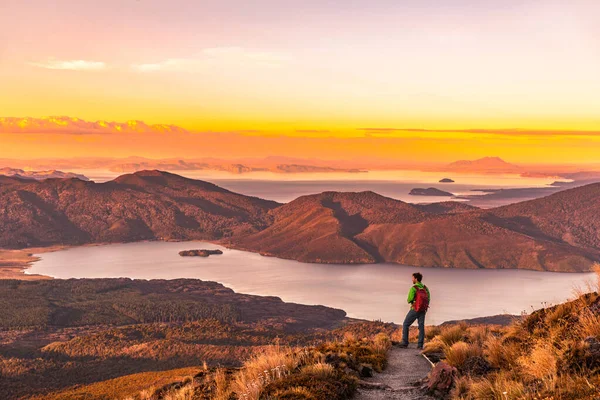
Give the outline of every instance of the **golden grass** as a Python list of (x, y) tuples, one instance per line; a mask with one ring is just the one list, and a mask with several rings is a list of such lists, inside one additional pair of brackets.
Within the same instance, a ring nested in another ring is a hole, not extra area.
[(291, 352), (289, 348), (282, 348), (278, 344), (267, 349), (264, 353), (257, 355), (245, 362), (243, 367), (236, 375), (231, 385), (232, 389), (237, 395), (249, 400), (258, 400), (262, 390), (269, 382), (279, 379), (294, 370), (299, 364), (301, 355)]
[(592, 269), (592, 271), (596, 273), (596, 288), (595, 288), (597, 292), (600, 292), (600, 263), (594, 263), (594, 264), (591, 269)]
[(162, 398), (164, 400), (193, 400), (195, 392), (194, 385), (191, 383), (179, 388), (173, 389), (165, 394)]
[(501, 337), (491, 336), (488, 337), (483, 346), (483, 353), (487, 360), (493, 367), (510, 370), (519, 364), (517, 361), (521, 352), (520, 346), (516, 343), (512, 342), (505, 342)]
[(525, 387), (522, 383), (510, 378), (503, 373), (492, 375), (491, 379), (485, 378), (475, 381), (473, 381), (469, 390), (469, 399), (503, 400), (522, 399), (526, 393)]
[(310, 375), (317, 376), (322, 378), (326, 378), (334, 375), (335, 371), (334, 367), (330, 364), (320, 362), (308, 365), (302, 368), (302, 372)]
[(84, 398), (103, 399), (123, 399), (129, 397), (140, 398), (142, 393), (146, 395), (151, 395), (155, 393), (153, 388), (160, 387), (175, 382), (181, 382), (198, 373), (201, 369), (194, 367), (180, 369), (140, 373), (121, 377), (88, 385), (77, 387), (46, 395), (35, 397), (32, 399), (41, 400), (79, 400)]
[(215, 389), (214, 400), (228, 400), (232, 392), (231, 387), (230, 389), (225, 369), (219, 368), (214, 372)]
[(455, 367), (460, 369), (465, 363), (469, 358), (482, 356), (483, 354), (482, 348), (477, 344), (473, 343), (457, 342), (450, 346), (446, 347), (445, 351), (446, 361), (449, 364)]
[(483, 325), (481, 326), (468, 327), (467, 332), (467, 338), (469, 342), (482, 346), (487, 339), (491, 333), (491, 327)]
[(590, 336), (595, 337), (600, 339), (600, 315), (594, 315), (590, 310), (585, 310), (579, 318), (579, 323), (577, 329), (582, 338), (585, 338)]
[(443, 327), (437, 337), (447, 346), (451, 346), (455, 343), (464, 340), (465, 334), (467, 328), (466, 324), (459, 323), (461, 324), (454, 325), (447, 327)]
[(376, 335), (373, 340), (373, 346), (376, 352), (380, 354), (386, 354), (389, 350), (391, 348), (392, 344), (391, 338), (385, 333), (384, 334), (383, 332)]
[(448, 347), (438, 336), (427, 342), (424, 345), (423, 353), (426, 354), (439, 353), (444, 352), (444, 350)]
[(519, 360), (523, 371), (527, 374), (542, 382), (547, 390), (553, 390), (555, 386), (557, 375), (557, 364), (558, 358), (555, 350), (550, 343), (540, 340), (536, 344), (530, 354), (522, 357)]

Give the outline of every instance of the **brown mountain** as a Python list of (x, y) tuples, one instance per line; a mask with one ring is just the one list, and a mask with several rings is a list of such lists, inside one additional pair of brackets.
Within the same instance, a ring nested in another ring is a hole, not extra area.
[(57, 244), (78, 244), (98, 242), (118, 242), (155, 239), (172, 240), (200, 239), (221, 241), (224, 245), (274, 256), (308, 262), (333, 263), (359, 263), (392, 262), (418, 266), (469, 268), (517, 268), (559, 271), (586, 271), (594, 261), (600, 260), (600, 183), (570, 189), (547, 197), (484, 211), (455, 201), (416, 206), (371, 192), (347, 193), (328, 192), (302, 197), (284, 205), (230, 192), (212, 184), (158, 171), (143, 171), (100, 184), (73, 179), (50, 179), (40, 182), (0, 176), (0, 247), (19, 248)]
[(425, 213), (406, 203), (381, 196), (373, 192), (347, 193), (326, 192), (320, 194), (301, 197), (272, 211), (274, 218), (273, 224), (261, 232), (232, 239), (229, 243), (236, 247), (268, 255), (308, 262), (343, 263), (370, 263), (382, 261), (376, 249), (355, 237), (368, 227), (375, 224), (418, 221), (428, 217)]
[(339, 263), (385, 261), (419, 266), (469, 268), (517, 268), (559, 271), (588, 271), (593, 261), (600, 260), (600, 184), (594, 184), (558, 193), (548, 197), (490, 210), (465, 210), (465, 206), (451, 205), (412, 205), (367, 192), (361, 193), (327, 193), (304, 197), (273, 210), (274, 223), (263, 231), (233, 238), (231, 242), (234, 246), (275, 256), (309, 262)]
[(48, 179), (40, 182), (0, 176), (0, 234), (0, 248), (18, 248), (56, 244), (78, 244), (100, 242), (117, 242), (158, 239), (203, 239), (208, 240), (257, 231), (271, 224), (271, 217), (267, 212), (279, 203), (233, 193), (212, 184), (158, 171), (143, 171), (134, 174), (124, 175), (112, 181), (100, 184), (73, 179)]

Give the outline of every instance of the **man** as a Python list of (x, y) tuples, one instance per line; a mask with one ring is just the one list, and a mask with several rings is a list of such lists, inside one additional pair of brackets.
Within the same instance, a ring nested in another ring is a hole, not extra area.
[(402, 342), (400, 343), (399, 347), (408, 348), (409, 327), (413, 324), (415, 320), (418, 320), (419, 335), (418, 338), (418, 349), (422, 349), (424, 344), (425, 332), (425, 316), (429, 306), (430, 298), (430, 293), (428, 288), (421, 283), (422, 279), (422, 274), (417, 272), (418, 273), (413, 273), (412, 278), (413, 285), (409, 291), (408, 296), (408, 303), (411, 304), (411, 308), (406, 316), (403, 326)]

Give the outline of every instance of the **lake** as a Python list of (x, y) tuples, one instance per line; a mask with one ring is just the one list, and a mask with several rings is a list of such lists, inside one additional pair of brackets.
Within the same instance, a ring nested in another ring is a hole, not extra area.
[[(394, 264), (342, 265), (309, 264), (263, 256), (258, 254), (228, 249), (208, 243), (198, 242), (140, 242), (134, 243), (76, 247), (56, 252), (37, 254), (41, 259), (33, 264), (27, 273), (48, 275), (58, 278), (101, 278), (124, 277), (139, 279), (164, 279), (191, 278), (219, 282), (239, 293), (276, 296), (287, 302), (324, 305), (345, 310), (350, 317), (401, 323), (407, 311), (406, 296), (411, 284), (411, 273), (418, 271), (424, 275), (423, 281), (432, 292), (432, 303), (427, 318), (427, 324), (438, 324), (448, 320), (471, 318), (506, 313), (517, 314), (551, 304), (556, 304), (572, 298), (576, 287), (582, 288), (595, 281), (594, 273), (573, 274), (517, 270), (475, 270), (419, 268)], [(202, 248), (223, 250), (224, 254), (204, 258), (179, 256), (178, 251)]]

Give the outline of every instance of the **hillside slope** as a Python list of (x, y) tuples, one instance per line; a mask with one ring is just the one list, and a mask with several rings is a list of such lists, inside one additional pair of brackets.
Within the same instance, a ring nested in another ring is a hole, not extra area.
[(462, 268), (516, 268), (557, 271), (587, 271), (593, 262), (600, 260), (600, 183), (569, 189), (546, 197), (493, 209), (478, 209), (462, 203), (446, 202), (427, 205), (413, 205), (370, 192), (348, 193), (329, 192), (301, 197), (285, 205), (228, 191), (213, 184), (158, 171), (141, 171), (101, 184), (73, 179), (50, 179), (40, 182), (0, 176), (0, 248), (24, 248), (36, 246), (151, 240), (220, 240), (223, 245), (273, 256), (306, 262), (329, 263), (361, 263), (392, 262), (418, 266)]
[(54, 244), (78, 244), (102, 242), (118, 242), (160, 239), (166, 240), (189, 239), (214, 239), (262, 229), (270, 223), (269, 210), (278, 206), (278, 203), (233, 193), (212, 184), (158, 171), (144, 171), (133, 174), (124, 175), (112, 181), (100, 184), (73, 179), (50, 179), (40, 182), (3, 177), (0, 181), (0, 248), (21, 248)]
[(593, 184), (558, 193), (547, 197), (494, 209), (484, 210), (449, 204), (423, 206), (409, 204), (368, 192), (358, 193), (338, 193), (330, 192), (301, 198), (273, 210), (274, 223), (261, 232), (233, 237), (232, 244), (237, 247), (266, 254), (308, 262), (336, 263), (385, 261), (420, 266), (466, 268), (516, 268), (558, 271), (587, 271), (600, 254), (600, 184)]

